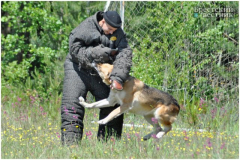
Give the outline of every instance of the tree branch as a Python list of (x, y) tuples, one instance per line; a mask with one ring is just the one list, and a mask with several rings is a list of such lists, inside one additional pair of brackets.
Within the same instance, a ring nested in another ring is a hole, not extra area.
[(238, 42), (234, 39), (229, 36), (225, 33), (223, 33), (223, 35), (235, 43), (238, 44)]

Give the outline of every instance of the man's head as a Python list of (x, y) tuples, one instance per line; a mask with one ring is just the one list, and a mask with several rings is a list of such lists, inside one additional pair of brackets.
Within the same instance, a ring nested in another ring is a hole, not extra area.
[(117, 29), (121, 27), (121, 23), (122, 23), (121, 19), (119, 15), (116, 11), (106, 11), (108, 12), (104, 12), (103, 17), (103, 18), (100, 22), (99, 20), (99, 25), (101, 26), (103, 30), (106, 35), (109, 34), (113, 34), (113, 32), (117, 30)]

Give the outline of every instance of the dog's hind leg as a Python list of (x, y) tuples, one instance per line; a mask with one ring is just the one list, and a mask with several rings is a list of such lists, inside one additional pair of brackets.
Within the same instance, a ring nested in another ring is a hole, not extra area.
[(160, 122), (163, 126), (164, 129), (157, 134), (156, 137), (160, 139), (161, 138), (172, 129), (172, 124), (176, 119), (176, 117), (179, 111), (180, 110), (176, 109), (175, 105), (165, 106), (166, 105), (161, 105), (161, 107), (160, 107), (156, 110), (155, 115), (160, 121)]
[(156, 136), (159, 140), (161, 138), (172, 129), (172, 125), (171, 124), (169, 125), (164, 125), (164, 129), (157, 134)]
[(152, 136), (157, 135), (157, 133), (161, 131), (162, 129), (158, 122), (159, 121), (152, 116), (154, 115), (147, 115), (143, 117), (146, 119), (145, 120), (152, 125), (154, 130), (152, 130), (154, 131), (148, 134), (143, 137), (143, 140), (147, 140), (151, 138)]

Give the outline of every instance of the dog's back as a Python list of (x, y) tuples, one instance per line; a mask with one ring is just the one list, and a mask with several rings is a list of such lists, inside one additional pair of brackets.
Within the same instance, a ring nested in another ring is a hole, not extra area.
[(142, 91), (145, 96), (148, 100), (148, 101), (152, 101), (157, 103), (158, 104), (166, 105), (167, 106), (172, 105), (176, 105), (180, 110), (180, 107), (176, 99), (172, 96), (166, 92), (162, 91), (152, 87), (149, 87), (149, 86), (145, 84)]

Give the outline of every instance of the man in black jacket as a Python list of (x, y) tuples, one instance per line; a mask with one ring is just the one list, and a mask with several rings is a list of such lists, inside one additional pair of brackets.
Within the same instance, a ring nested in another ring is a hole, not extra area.
[[(94, 96), (96, 101), (107, 98), (110, 90), (110, 88), (103, 83), (100, 77), (91, 65), (92, 62), (99, 63), (109, 63), (114, 65), (114, 68), (110, 76), (112, 82), (111, 89), (122, 90), (122, 85), (128, 77), (132, 64), (132, 51), (128, 44), (125, 34), (121, 28), (121, 19), (118, 13), (114, 11), (108, 11), (106, 12), (98, 12), (85, 20), (70, 33), (69, 40), (69, 53), (64, 64), (64, 68), (65, 74), (63, 88), (63, 93), (61, 109), (62, 127), (61, 125), (62, 136), (61, 138), (63, 143), (72, 144), (76, 142), (77, 143), (81, 140), (83, 129), (84, 108), (79, 103), (78, 97), (83, 96), (85, 99), (88, 91)], [(105, 125), (100, 125), (98, 131), (97, 135), (99, 139), (103, 138), (107, 138), (112, 135), (116, 135), (119, 139), (121, 137), (123, 122), (123, 114), (112, 121)], [(114, 107), (100, 109), (99, 119), (103, 119), (113, 110), (118, 106), (112, 106)]]

